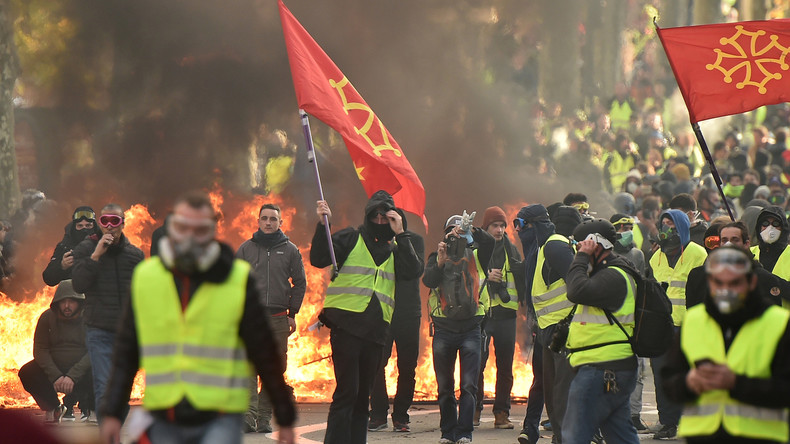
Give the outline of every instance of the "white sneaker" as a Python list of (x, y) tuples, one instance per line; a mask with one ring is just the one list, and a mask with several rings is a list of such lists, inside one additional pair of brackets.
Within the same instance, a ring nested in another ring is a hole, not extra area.
[(447, 438), (442, 438), (439, 440), (439, 444), (456, 444), (455, 442)]
[(467, 437), (462, 437), (455, 443), (458, 444), (468, 444), (472, 443), (472, 439)]

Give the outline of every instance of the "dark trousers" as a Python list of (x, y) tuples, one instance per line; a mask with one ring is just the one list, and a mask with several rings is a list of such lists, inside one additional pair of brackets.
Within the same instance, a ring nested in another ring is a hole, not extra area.
[[(666, 396), (663, 386), (663, 379), (661, 376), (661, 371), (666, 364), (668, 352), (660, 356), (654, 358), (650, 358), (650, 362), (653, 372), (655, 386), (656, 402), (658, 411), (659, 421), (662, 425), (677, 426), (682, 415), (683, 405), (672, 401)], [(679, 328), (675, 326), (675, 334), (678, 335)]]
[(370, 419), (381, 420), (386, 420), (389, 404), (385, 375), (385, 367), (390, 357), (392, 350), (393, 340), (396, 347), (398, 376), (396, 393), (394, 397), (392, 417), (393, 422), (404, 423), (409, 423), (409, 417), (408, 412), (413, 400), (415, 384), (415, 374), (419, 353), (419, 337), (420, 317), (399, 317), (396, 313), (393, 317), (391, 325), (391, 337), (387, 345), (383, 346), (382, 360), (371, 391), (370, 404)]
[(382, 345), (352, 335), (342, 330), (333, 327), (330, 334), (330, 342), (332, 350), (332, 358), (336, 384), (332, 402), (329, 409), (326, 432), (324, 440), (324, 444), (365, 444), (367, 439), (369, 393), (382, 356)]
[(509, 413), (511, 404), (510, 399), (513, 383), (513, 362), (515, 349), (516, 329), (516, 317), (508, 319), (488, 319), (485, 325), (482, 347), (481, 365), (477, 397), (477, 411), (483, 411), (484, 383), (483, 373), (489, 356), (491, 339), (492, 337), (495, 351), (496, 369), (495, 400), (493, 406), (493, 413), (502, 412)]
[(575, 375), (565, 353), (556, 353), (547, 348), (556, 327), (556, 323), (541, 331), (542, 336), (541, 341), (543, 345), (543, 374), (545, 407), (551, 423), (554, 436), (561, 437), (562, 426), (568, 401), (568, 395), (571, 383)]
[[(472, 439), (474, 410), (476, 403), (477, 383), (479, 376), (481, 348), (481, 332), (479, 328), (474, 328), (470, 331), (458, 333), (439, 328), (437, 328), (433, 337), (432, 350), (436, 377), (440, 418), (441, 437), (454, 442), (464, 438)], [(456, 400), (454, 375), (456, 359), (460, 360), (460, 399)]]
[(526, 412), (523, 424), (522, 431), (527, 434), (530, 444), (536, 444), (539, 438), (539, 425), (543, 410), (544, 402), (543, 361), (543, 348), (542, 344), (538, 339), (540, 335), (536, 335), (535, 339), (532, 357), (533, 381), (529, 392)]
[[(21, 367), (18, 374), (23, 386), (31, 395), (42, 410), (48, 411), (52, 410), (61, 404), (58, 393), (54, 389), (53, 384), (48, 378), (42, 368), (34, 361), (30, 361)], [(87, 374), (74, 384), (74, 389), (63, 398), (62, 404), (71, 409), (77, 403), (79, 403), (80, 410), (94, 410), (94, 397), (91, 374)]]

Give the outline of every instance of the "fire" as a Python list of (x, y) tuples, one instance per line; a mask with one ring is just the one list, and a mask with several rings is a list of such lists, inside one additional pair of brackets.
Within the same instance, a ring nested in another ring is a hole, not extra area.
[[(256, 231), (259, 209), (264, 202), (280, 205), (283, 222), (282, 229), (298, 245), (305, 264), (307, 290), (302, 307), (296, 318), (297, 330), (289, 339), (287, 381), (293, 388), (298, 402), (330, 402), (335, 385), (328, 328), (314, 328), (323, 303), (324, 292), (329, 282), (329, 270), (312, 268), (309, 263), (310, 240), (314, 229), (314, 218), (311, 211), (298, 208), (276, 194), (249, 196), (235, 195), (216, 186), (208, 193), (216, 209), (222, 214), (217, 227), (218, 238), (227, 243), (235, 250)], [(33, 400), (22, 387), (16, 375), (20, 366), (32, 359), (33, 334), (38, 317), (48, 306), (54, 293), (54, 288), (44, 287), (30, 302), (22, 303), (13, 302), (0, 292), (0, 340), (6, 341), (0, 361), (0, 407), (18, 407), (35, 405)], [(415, 400), (431, 400), (437, 397), (429, 333), (429, 316), (424, 308), (421, 327), (421, 349), (416, 378)], [(125, 212), (125, 236), (147, 254), (150, 248), (151, 232), (163, 222), (155, 220), (143, 204), (135, 204)], [(527, 397), (533, 374), (518, 340), (514, 362), (514, 385), (512, 393), (514, 397)], [(492, 397), (495, 384), (495, 355), (492, 350), (484, 376), (487, 397)], [(386, 368), (388, 394), (395, 395), (397, 372), (395, 364), (395, 351)], [(141, 399), (143, 391), (142, 375), (138, 374), (132, 394), (133, 399)], [(508, 206), (507, 211), (514, 214), (521, 206)], [(423, 301), (427, 302), (427, 290), (423, 288)], [(50, 255), (42, 253), (42, 260), (46, 261)], [(518, 321), (523, 326), (523, 317)]]

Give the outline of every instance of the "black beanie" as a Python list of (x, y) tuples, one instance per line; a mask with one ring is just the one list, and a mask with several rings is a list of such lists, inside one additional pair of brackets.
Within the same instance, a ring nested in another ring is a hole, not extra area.
[(577, 209), (571, 206), (563, 206), (565, 205), (557, 207), (552, 220), (556, 228), (557, 233), (567, 237), (572, 235), (574, 230), (583, 220), (581, 215)]

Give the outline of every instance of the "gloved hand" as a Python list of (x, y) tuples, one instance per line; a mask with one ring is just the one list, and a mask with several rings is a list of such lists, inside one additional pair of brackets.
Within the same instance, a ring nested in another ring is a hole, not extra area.
[(461, 236), (467, 240), (467, 244), (473, 244), (474, 240), (471, 232), (473, 220), (476, 214), (476, 211), (474, 211), (470, 214), (468, 214), (465, 209), (462, 214), (462, 221), (459, 227), (460, 231), (464, 234)]

